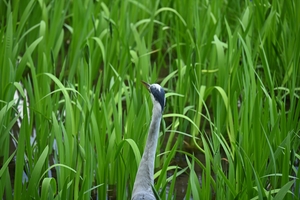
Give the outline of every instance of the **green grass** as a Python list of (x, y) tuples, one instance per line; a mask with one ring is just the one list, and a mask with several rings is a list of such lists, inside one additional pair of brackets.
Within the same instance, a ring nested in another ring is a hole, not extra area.
[[(300, 106), (299, 102), (300, 88), (300, 43), (299, 39), (300, 21), (299, 15), (300, 5), (298, 1), (183, 1), (138, 1), (134, 0), (114, 1), (60, 1), (38, 0), (14, 1), (0, 0), (0, 181), (0, 197), (7, 199), (33, 198), (40, 199), (105, 199), (111, 196), (117, 199), (130, 199), (136, 172), (144, 147), (150, 122), (152, 104), (148, 93), (142, 87), (141, 80), (160, 83), (167, 91), (167, 101), (161, 128), (156, 158), (155, 189), (162, 199), (176, 199), (178, 177), (187, 176), (185, 196), (195, 199), (299, 199), (300, 176), (295, 165), (300, 159)], [(182, 166), (175, 162), (177, 156), (186, 163)], [(18, 100), (13, 100), (16, 92), (20, 95)], [(199, 158), (198, 154), (205, 154), (204, 160)], [(23, 171), (29, 179), (24, 180)], [(29, 140), (36, 133), (34, 141)], [(16, 125), (21, 119), (21, 127)]]

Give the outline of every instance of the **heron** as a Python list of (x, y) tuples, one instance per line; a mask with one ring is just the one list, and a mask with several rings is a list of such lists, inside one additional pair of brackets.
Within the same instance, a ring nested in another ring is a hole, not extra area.
[(154, 182), (153, 176), (154, 174), (154, 169), (155, 155), (160, 126), (162, 115), (165, 105), (165, 92), (163, 88), (158, 84), (150, 84), (143, 81), (142, 82), (149, 92), (153, 103), (152, 116), (145, 148), (136, 176), (133, 189), (132, 196), (131, 200), (154, 200), (156, 199), (152, 189)]

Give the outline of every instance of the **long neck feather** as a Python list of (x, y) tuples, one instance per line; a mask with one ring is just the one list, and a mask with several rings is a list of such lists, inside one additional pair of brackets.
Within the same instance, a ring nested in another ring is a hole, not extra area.
[(152, 118), (150, 126), (147, 140), (144, 152), (139, 166), (135, 181), (133, 190), (133, 194), (139, 193), (143, 191), (146, 191), (152, 194), (152, 189), (151, 185), (155, 184), (153, 179), (154, 169), (155, 156), (156, 150), (159, 131), (161, 118), (162, 118), (162, 114), (160, 108), (158, 104), (154, 104), (152, 114)]

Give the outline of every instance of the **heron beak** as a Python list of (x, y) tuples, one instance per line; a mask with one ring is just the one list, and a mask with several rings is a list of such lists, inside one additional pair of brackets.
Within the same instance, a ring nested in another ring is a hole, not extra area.
[(148, 91), (150, 91), (150, 84), (143, 81), (142, 80), (143, 85), (147, 88)]

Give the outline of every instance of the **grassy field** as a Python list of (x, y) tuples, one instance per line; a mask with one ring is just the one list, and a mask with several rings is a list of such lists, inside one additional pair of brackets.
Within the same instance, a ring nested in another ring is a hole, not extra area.
[[(300, 156), (300, 36), (300, 1), (235, 0), (231, 1), (134, 0), (82, 0), (64, 1), (42, 0), (0, 0), (0, 199), (130, 199), (136, 172), (144, 147), (150, 122), (152, 105), (149, 93), (142, 87), (141, 80), (160, 84), (165, 88), (167, 100), (159, 137), (156, 161), (155, 187), (162, 199), (180, 199), (176, 185), (182, 175), (188, 176), (184, 193), (185, 199), (300, 199), (300, 175), (298, 171)], [(180, 165), (175, 161), (179, 157), (185, 165)]]

